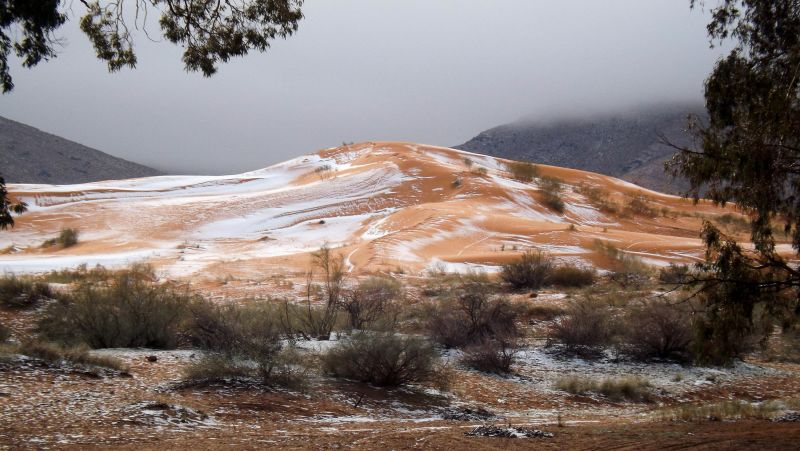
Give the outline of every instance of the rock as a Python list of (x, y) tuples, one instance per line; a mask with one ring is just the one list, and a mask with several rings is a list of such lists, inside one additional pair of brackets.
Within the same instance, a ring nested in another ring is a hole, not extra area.
[(147, 361), (153, 363), (158, 361), (158, 357), (154, 355), (148, 355), (146, 358)]
[(535, 429), (520, 427), (521, 428), (511, 427), (504, 428), (492, 425), (486, 425), (484, 426), (479, 426), (464, 434), (468, 436), (494, 437), (509, 438), (551, 438), (555, 434)]
[(481, 407), (474, 408), (466, 407), (462, 407), (458, 408), (453, 408), (445, 409), (442, 413), (442, 418), (446, 420), (463, 421), (484, 421), (489, 419), (496, 418), (495, 414)]
[(772, 420), (774, 422), (800, 422), (800, 412), (794, 411), (787, 411), (782, 415), (777, 417)]

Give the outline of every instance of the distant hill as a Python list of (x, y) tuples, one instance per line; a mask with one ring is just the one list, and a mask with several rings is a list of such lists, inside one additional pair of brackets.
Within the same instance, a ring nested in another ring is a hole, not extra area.
[(551, 122), (520, 122), (499, 126), (485, 131), (455, 148), (505, 158), (597, 172), (617, 177), (648, 188), (664, 192), (676, 193), (687, 187), (685, 180), (675, 180), (664, 171), (664, 163), (675, 153), (674, 149), (659, 143), (659, 133), (663, 134), (676, 144), (689, 145), (693, 141), (686, 130), (687, 114), (702, 114), (703, 106), (687, 104), (655, 107), (624, 113), (586, 118), (564, 119)]
[(0, 117), (0, 174), (10, 183), (72, 184), (96, 181), (144, 177), (162, 174), (157, 170), (113, 156), (6, 118)]

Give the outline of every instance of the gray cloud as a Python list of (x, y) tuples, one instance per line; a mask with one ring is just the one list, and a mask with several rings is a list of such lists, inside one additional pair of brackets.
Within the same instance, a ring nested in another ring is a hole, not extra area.
[(526, 117), (545, 119), (566, 115), (597, 113), (630, 108), (640, 104), (701, 100), (703, 81), (720, 52), (708, 48), (703, 13), (689, 10), (688, 0), (380, 0), (307, 0), (299, 33), (286, 41), (276, 42), (267, 54), (254, 54), (221, 67), (219, 74), (210, 79), (182, 71), (179, 49), (168, 43), (153, 43), (138, 35), (139, 68), (109, 75), (73, 21), (61, 31), (68, 42), (58, 58), (31, 70), (14, 67), (16, 91), (0, 99), (0, 114), (121, 157), (163, 168), (185, 172), (228, 173), (254, 169), (345, 141), (400, 140), (453, 146), (492, 126)]

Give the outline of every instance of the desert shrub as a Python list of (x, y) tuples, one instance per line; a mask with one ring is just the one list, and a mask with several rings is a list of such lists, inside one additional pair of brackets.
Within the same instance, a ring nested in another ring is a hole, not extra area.
[(7, 342), (10, 338), (11, 336), (11, 331), (8, 327), (1, 323), (0, 324), (0, 344)]
[(658, 210), (651, 207), (648, 198), (642, 194), (638, 194), (636, 195), (630, 196), (625, 206), (625, 212), (631, 214), (649, 217), (658, 217)]
[(545, 205), (551, 209), (559, 213), (563, 213), (565, 205), (561, 197), (563, 189), (562, 183), (560, 179), (552, 177), (542, 177), (539, 183), (540, 189), (542, 192), (542, 200)]
[(252, 373), (252, 367), (243, 361), (236, 361), (229, 356), (223, 354), (211, 353), (204, 356), (198, 361), (187, 366), (183, 372), (184, 380), (184, 385), (200, 386), (213, 383), (229, 382), (234, 380), (250, 378)]
[(454, 188), (458, 188), (462, 186), (462, 181), (460, 177), (456, 177), (451, 183), (451, 186)]
[(120, 360), (110, 356), (101, 356), (91, 355), (85, 346), (72, 346), (66, 347), (58, 344), (45, 342), (36, 340), (29, 340), (21, 343), (18, 349), (19, 353), (27, 356), (43, 360), (52, 364), (60, 365), (65, 362), (75, 364), (107, 368), (118, 371), (127, 372), (129, 368)]
[[(329, 339), (331, 333), (336, 323), (345, 291), (345, 281), (347, 273), (345, 266), (344, 257), (341, 253), (335, 254), (327, 245), (323, 245), (317, 252), (312, 253), (312, 260), (311, 269), (307, 274), (305, 307), (290, 305), (287, 301), (284, 305), (284, 321), (286, 331), (298, 334), (305, 338)], [(312, 283), (314, 270), (319, 270), (322, 277), (322, 285)], [(312, 307), (312, 297), (316, 300), (321, 307)]]
[(562, 378), (556, 381), (556, 388), (563, 391), (573, 394), (582, 395), (593, 393), (599, 394), (613, 401), (619, 401), (650, 402), (654, 399), (649, 389), (651, 386), (647, 380), (639, 377), (608, 378), (601, 381), (573, 376)]
[(342, 306), (347, 315), (350, 328), (355, 329), (363, 329), (377, 326), (381, 329), (392, 329), (399, 313), (395, 303), (402, 295), (402, 285), (394, 279), (378, 277), (370, 277), (362, 282), (343, 298)]
[(471, 170), (471, 173), (475, 175), (482, 176), (486, 176), (488, 173), (488, 169), (485, 167), (480, 166), (482, 167), (477, 167)]
[(67, 248), (76, 245), (78, 242), (79, 233), (77, 229), (67, 228), (66, 229), (62, 229), (57, 237), (49, 239), (44, 242), (42, 246), (45, 247), (60, 246), (63, 248)]
[(676, 408), (669, 409), (661, 415), (666, 419), (674, 421), (685, 421), (689, 422), (706, 421), (724, 421), (748, 419), (756, 419), (765, 420), (772, 419), (776, 413), (781, 408), (779, 404), (775, 402), (768, 402), (754, 403), (738, 400), (702, 405), (686, 404), (682, 405)]
[(593, 269), (586, 268), (582, 268), (572, 265), (558, 266), (552, 269), (546, 280), (547, 284), (563, 287), (582, 287), (591, 285), (595, 282), (596, 274)]
[(547, 254), (541, 251), (529, 251), (522, 255), (519, 260), (503, 265), (501, 275), (502, 280), (517, 289), (527, 288), (528, 289), (538, 289), (542, 287), (551, 273), (553, 268), (552, 258)]
[(730, 213), (726, 213), (715, 218), (715, 221), (720, 224), (726, 226), (730, 230), (737, 232), (745, 232), (750, 230), (750, 224), (749, 220), (745, 217), (738, 215)]
[[(69, 269), (53, 270), (38, 277), (39, 280), (50, 283), (72, 283), (76, 282), (87, 283), (96, 283), (105, 282), (109, 280), (114, 272), (106, 268), (99, 264), (92, 268), (88, 268), (86, 264), (82, 264), (73, 269)], [(140, 271), (146, 271), (144, 265), (135, 265), (140, 267)], [(151, 280), (156, 280), (155, 274), (151, 274)]]
[(47, 283), (39, 282), (35, 282), (31, 280), (19, 278), (13, 275), (0, 277), (0, 305), (10, 308), (18, 308), (20, 309), (33, 307), (39, 304), (41, 300), (54, 298), (54, 294)]
[(626, 344), (628, 352), (635, 357), (642, 359), (658, 358), (685, 361), (691, 358), (690, 350), (693, 338), (692, 318), (691, 313), (683, 304), (673, 305), (666, 301), (654, 301), (633, 309), (626, 316), (622, 339)]
[(209, 353), (205, 355), (198, 361), (186, 367), (180, 387), (195, 387), (218, 383), (245, 382), (260, 384), (272, 387), (277, 386), (296, 389), (306, 388), (308, 381), (308, 365), (298, 353), (292, 348), (285, 348), (266, 359), (262, 357), (257, 360), (251, 360), (244, 356), (231, 355), (220, 353)]
[(559, 319), (552, 327), (549, 334), (549, 338), (564, 345), (569, 351), (581, 354), (592, 355), (598, 348), (609, 344), (612, 338), (611, 315), (607, 308), (590, 299), (582, 299), (571, 303), (567, 309), (566, 314)]
[(339, 342), (322, 356), (323, 367), (328, 374), (336, 377), (355, 380), (379, 386), (393, 387), (430, 380), (437, 364), (437, 357), (433, 347), (422, 338), (396, 335), (392, 333), (366, 332), (360, 331)]
[(691, 279), (691, 275), (689, 266), (684, 264), (680, 265), (671, 263), (668, 267), (660, 268), (658, 276), (660, 282), (664, 284), (675, 285), (687, 284)]
[(482, 372), (501, 374), (505, 374), (509, 373), (514, 362), (517, 351), (516, 342), (505, 340), (492, 339), (467, 347), (464, 352), (464, 355), (461, 361), (464, 365)]
[(578, 192), (586, 197), (590, 203), (598, 207), (601, 211), (612, 214), (615, 214), (619, 212), (619, 207), (615, 202), (611, 200), (608, 193), (602, 189), (581, 183), (577, 188)]
[(490, 286), (477, 282), (468, 282), (455, 290), (454, 299), (442, 301), (430, 312), (428, 326), (429, 334), (439, 343), (446, 347), (463, 347), (480, 343), (490, 339), (511, 340), (519, 334), (516, 324), (518, 310), (505, 299), (492, 297), (490, 293)]
[(472, 167), (474, 163), (473, 160), (467, 157), (464, 157), (462, 160), (465, 165), (468, 169)]
[(179, 343), (182, 324), (187, 317), (188, 307), (197, 298), (188, 292), (169, 284), (159, 285), (149, 281), (150, 272), (139, 266), (126, 271), (120, 271), (106, 284), (82, 284), (74, 290), (72, 294), (48, 306), (37, 326), (39, 333), (47, 339), (64, 343), (76, 344), (83, 343), (93, 348), (134, 347), (143, 347), (167, 349), (176, 347)]
[(651, 273), (651, 268), (638, 257), (621, 250), (612, 244), (601, 240), (596, 240), (594, 244), (596, 251), (610, 260), (612, 264), (613, 271), (611, 275), (611, 280), (616, 282), (626, 288), (630, 286), (639, 287), (649, 280)]
[(527, 183), (532, 181), (540, 174), (537, 166), (531, 163), (518, 161), (508, 162), (506, 166), (508, 171), (515, 180)]
[(519, 316), (523, 319), (530, 320), (534, 319), (539, 320), (551, 320), (563, 315), (566, 313), (566, 309), (561, 306), (547, 303), (533, 302), (527, 302), (521, 307)]

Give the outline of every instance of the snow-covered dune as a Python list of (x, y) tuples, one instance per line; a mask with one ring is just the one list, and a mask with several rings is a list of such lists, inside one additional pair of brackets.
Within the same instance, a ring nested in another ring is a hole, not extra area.
[[(20, 217), (14, 230), (0, 233), (0, 270), (8, 272), (38, 272), (81, 264), (114, 266), (145, 260), (174, 277), (189, 277), (205, 271), (254, 272), (301, 269), (307, 265), (308, 254), (323, 245), (339, 248), (353, 271), (404, 268), (417, 271), (434, 266), (455, 270), (474, 268), (489, 270), (528, 249), (538, 248), (575, 264), (603, 266), (605, 260), (595, 252), (596, 240), (608, 241), (657, 265), (690, 261), (700, 256), (701, 244), (697, 238), (702, 216), (723, 214), (724, 210), (648, 191), (606, 176), (562, 168), (539, 166), (541, 175), (562, 179), (564, 210), (558, 213), (544, 204), (540, 185), (513, 180), (504, 160), (446, 148), (405, 143), (382, 142), (360, 144), (329, 149), (259, 170), (231, 176), (167, 176), (72, 185), (10, 185), (10, 191), (30, 204), (30, 211)], [(607, 214), (581, 194), (581, 186), (597, 187), (622, 206), (631, 195), (645, 195), (653, 210), (667, 212), (667, 217)], [(80, 230), (80, 244), (67, 249), (40, 246), (66, 226)]]

